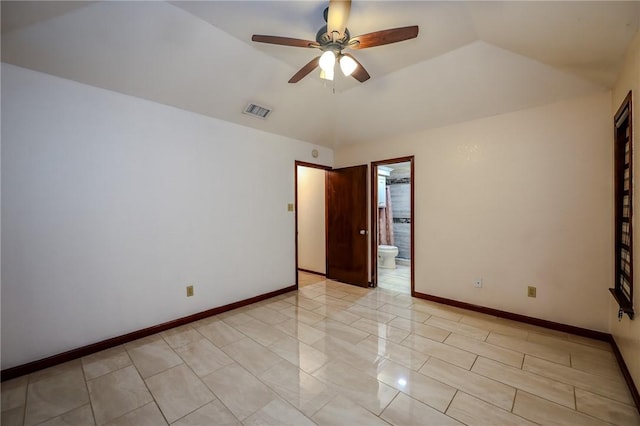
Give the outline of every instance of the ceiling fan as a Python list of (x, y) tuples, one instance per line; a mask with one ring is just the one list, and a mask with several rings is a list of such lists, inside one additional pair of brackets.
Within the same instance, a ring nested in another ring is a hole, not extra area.
[(295, 84), (319, 66), (321, 70), (320, 77), (329, 80), (333, 80), (335, 63), (338, 62), (345, 77), (350, 75), (362, 83), (371, 77), (366, 70), (351, 54), (342, 52), (345, 48), (362, 49), (379, 46), (416, 38), (419, 30), (417, 25), (378, 31), (354, 37), (351, 36), (346, 26), (351, 7), (351, 0), (330, 0), (329, 5), (324, 12), (324, 19), (328, 23), (317, 32), (316, 41), (305, 40), (287, 37), (263, 35), (253, 35), (251, 41), (288, 46), (320, 49), (323, 53), (313, 59), (299, 70), (288, 82)]

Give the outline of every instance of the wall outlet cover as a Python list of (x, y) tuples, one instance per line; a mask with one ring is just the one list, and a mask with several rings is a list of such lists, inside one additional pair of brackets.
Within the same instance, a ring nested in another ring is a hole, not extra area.
[(535, 298), (536, 298), (536, 287), (532, 286), (528, 286), (528, 290), (527, 293), (528, 297)]
[(194, 286), (192, 285), (190, 285), (186, 287), (187, 297), (190, 297), (194, 295)]
[(478, 288), (482, 288), (483, 285), (482, 280), (481, 278), (479, 279), (474, 280), (474, 287)]

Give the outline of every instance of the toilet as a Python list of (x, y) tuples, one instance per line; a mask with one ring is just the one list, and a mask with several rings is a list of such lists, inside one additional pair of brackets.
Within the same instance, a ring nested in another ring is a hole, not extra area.
[(379, 258), (378, 266), (384, 268), (391, 269), (395, 269), (396, 267), (395, 257), (397, 256), (399, 251), (398, 247), (394, 246), (384, 245), (378, 245), (378, 260)]

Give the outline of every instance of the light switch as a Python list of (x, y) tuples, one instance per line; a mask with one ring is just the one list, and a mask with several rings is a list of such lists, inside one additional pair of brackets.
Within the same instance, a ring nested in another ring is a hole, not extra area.
[(289, 212), (293, 212), (294, 210), (294, 205), (293, 203), (289, 203), (287, 207)]

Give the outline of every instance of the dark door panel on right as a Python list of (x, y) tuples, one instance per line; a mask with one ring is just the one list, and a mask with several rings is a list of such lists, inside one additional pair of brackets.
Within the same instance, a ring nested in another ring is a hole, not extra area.
[(368, 256), (366, 188), (367, 166), (363, 165), (327, 171), (327, 180), (326, 184), (327, 200), (327, 278), (364, 287), (368, 287)]

